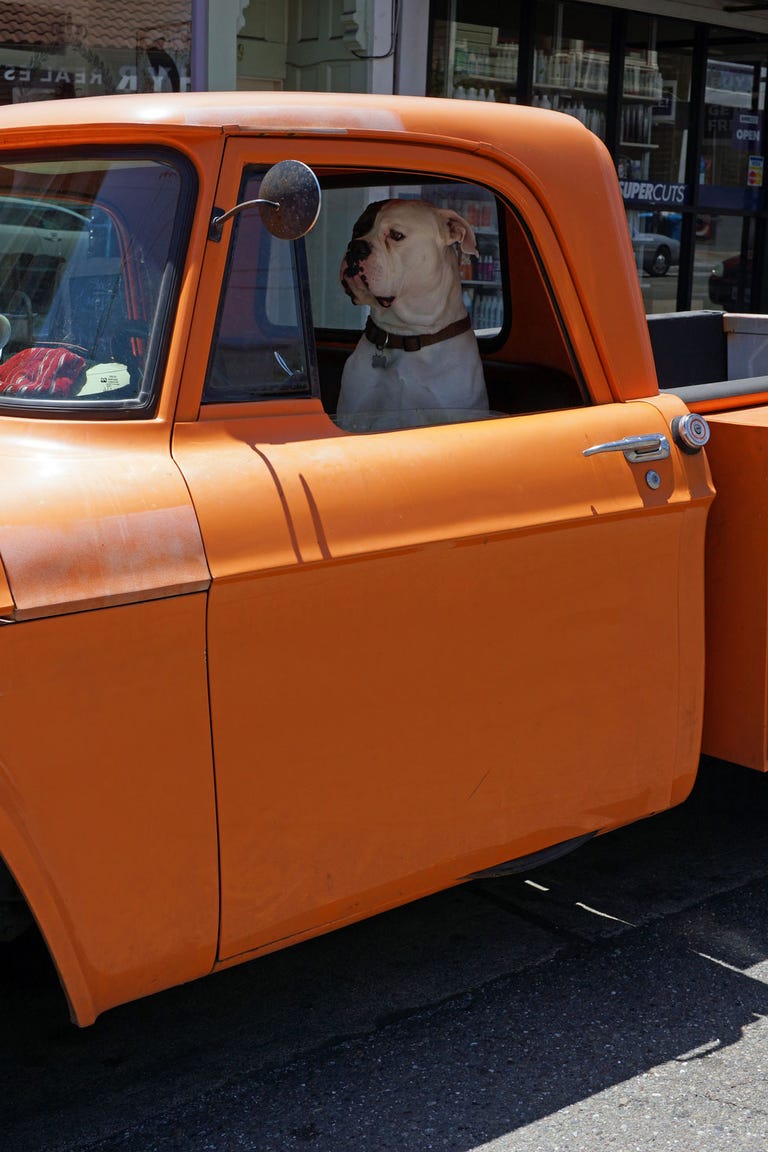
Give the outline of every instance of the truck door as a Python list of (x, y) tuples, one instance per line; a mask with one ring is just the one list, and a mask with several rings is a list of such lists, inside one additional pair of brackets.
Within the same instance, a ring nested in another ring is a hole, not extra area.
[[(221, 858), (221, 959), (267, 950), (436, 890), (498, 864), (662, 810), (685, 797), (696, 768), (701, 715), (703, 653), (702, 559), (705, 518), (711, 494), (704, 458), (681, 455), (671, 437), (670, 420), (684, 409), (672, 398), (598, 404), (360, 435), (340, 429), (318, 399), (301, 249), (267, 236), (255, 214), (242, 213), (207, 253), (173, 447), (198, 514), (212, 577), (208, 614), (208, 653)], [(257, 144), (232, 142), (218, 199), (225, 207), (258, 195)], [(320, 165), (310, 148), (291, 151)]]

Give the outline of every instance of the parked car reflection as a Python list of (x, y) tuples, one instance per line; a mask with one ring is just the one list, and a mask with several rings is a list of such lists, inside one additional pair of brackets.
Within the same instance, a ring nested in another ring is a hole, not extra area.
[(658, 277), (665, 276), (672, 266), (679, 264), (680, 242), (673, 237), (656, 233), (633, 231), (631, 237), (637, 266), (650, 276)]
[(708, 284), (709, 299), (714, 304), (727, 308), (735, 306), (748, 307), (751, 302), (752, 258), (750, 254), (745, 260), (739, 253), (715, 264), (710, 273)]

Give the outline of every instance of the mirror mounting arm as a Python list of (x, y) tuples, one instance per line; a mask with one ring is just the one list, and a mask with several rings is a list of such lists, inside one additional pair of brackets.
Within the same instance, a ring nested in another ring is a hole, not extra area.
[(244, 209), (261, 204), (266, 204), (278, 211), (280, 207), (279, 203), (271, 200), (260, 198), (239, 203), (224, 213), (216, 214), (219, 211), (215, 209), (209, 227), (208, 239), (218, 243), (222, 238), (223, 226), (228, 220)]

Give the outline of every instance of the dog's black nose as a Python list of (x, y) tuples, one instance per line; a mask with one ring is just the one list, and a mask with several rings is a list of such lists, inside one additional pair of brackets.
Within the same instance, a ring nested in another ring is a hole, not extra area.
[(361, 264), (370, 254), (371, 250), (368, 242), (361, 239), (354, 239), (349, 243), (346, 253), (346, 264), (344, 269), (343, 276), (355, 277), (361, 274), (362, 270)]
[(348, 246), (347, 251), (347, 263), (356, 265), (363, 261), (369, 256), (371, 251), (370, 244), (365, 239), (353, 239)]

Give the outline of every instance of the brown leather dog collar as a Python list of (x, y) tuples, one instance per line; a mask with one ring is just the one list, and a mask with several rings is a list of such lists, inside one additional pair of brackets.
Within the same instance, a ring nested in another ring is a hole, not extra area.
[(390, 333), (379, 327), (369, 315), (366, 323), (365, 334), (368, 340), (380, 350), (387, 349), (397, 349), (409, 352), (417, 351), (424, 347), (444, 341), (471, 329), (471, 318), (467, 315), (462, 319), (452, 323), (435, 333), (420, 335), (398, 335)]

